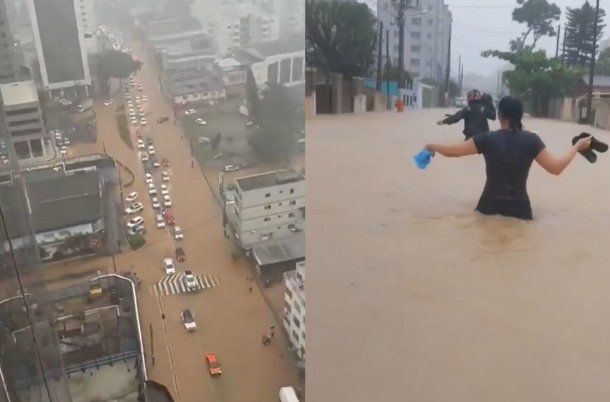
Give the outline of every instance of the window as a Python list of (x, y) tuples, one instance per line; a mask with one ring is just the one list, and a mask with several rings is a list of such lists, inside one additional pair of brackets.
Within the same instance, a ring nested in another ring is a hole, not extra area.
[(292, 291), (288, 288), (287, 287), (285, 292), (289, 299), (293, 298), (292, 297)]
[(291, 214), (290, 212), (288, 216), (290, 217), (294, 217), (294, 213), (291, 212)]
[(270, 210), (271, 209), (271, 205), (267, 205), (263, 208), (266, 210)]
[(420, 26), (422, 23), (422, 19), (420, 18), (412, 18), (411, 20), (411, 24), (415, 26)]
[(414, 53), (419, 53), (421, 50), (421, 46), (417, 46), (413, 45), (412, 47), (411, 45), (411, 52)]
[(297, 328), (300, 328), (301, 326), (301, 322), (295, 317), (293, 317), (293, 322)]
[(299, 336), (297, 332), (295, 330), (291, 330), (293, 331), (291, 332), (293, 337), (298, 341), (299, 340)]
[(420, 39), (421, 37), (421, 33), (419, 32), (411, 32), (410, 35), (412, 39)]
[(271, 219), (269, 217), (265, 217), (267, 218), (264, 218), (264, 222), (269, 222)]
[(299, 304), (297, 303), (294, 304), (295, 309), (299, 314), (300, 312), (301, 314), (302, 310)]
[(291, 188), (290, 190), (290, 194), (294, 194), (294, 190), (295, 192), (294, 188)]
[(287, 302), (286, 301), (284, 307), (287, 313), (290, 313), (292, 310), (291, 305)]
[(411, 63), (412, 66), (420, 66), (420, 59), (411, 59), (410, 63)]
[(42, 141), (39, 139), (33, 139), (35, 140), (30, 140), (30, 146), (33, 158), (34, 157), (41, 157), (44, 155), (42, 145)]
[(289, 202), (289, 205), (292, 206), (296, 205), (296, 201), (294, 200), (293, 200)]
[(265, 198), (269, 198), (271, 195), (271, 193), (266, 193), (265, 196)]

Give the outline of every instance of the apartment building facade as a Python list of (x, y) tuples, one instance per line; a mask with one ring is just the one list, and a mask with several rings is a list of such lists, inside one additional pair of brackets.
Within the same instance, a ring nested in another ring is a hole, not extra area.
[(2, 132), (12, 146), (15, 157), (20, 162), (35, 162), (55, 158), (55, 151), (50, 138), (44, 127), (36, 85), (32, 80), (8, 83), (0, 85), (0, 95), (2, 99)]
[(291, 344), (299, 359), (305, 361), (306, 341), (306, 335), (305, 313), (306, 309), (305, 288), (305, 261), (296, 262), (296, 269), (284, 273), (285, 293), (284, 316), (283, 325), (288, 335)]
[[(404, 64), (406, 69), (415, 76), (421, 78), (430, 78), (439, 82), (444, 79), (450, 53), (449, 48), (452, 23), (452, 14), (444, 0), (419, 0), (419, 8), (409, 10), (406, 15), (404, 37)], [(391, 0), (378, 0), (377, 5), (377, 15), (384, 25), (384, 29), (389, 29), (389, 52), (392, 65), (397, 66), (399, 53), (399, 31), (395, 23), (395, 13)], [(385, 34), (383, 48), (386, 49)]]
[(305, 215), (305, 178), (300, 174), (291, 170), (282, 170), (236, 179), (235, 202), (229, 205), (228, 217), (237, 243), (244, 249), (249, 249), (256, 244), (274, 239), (280, 239), (303, 230)]

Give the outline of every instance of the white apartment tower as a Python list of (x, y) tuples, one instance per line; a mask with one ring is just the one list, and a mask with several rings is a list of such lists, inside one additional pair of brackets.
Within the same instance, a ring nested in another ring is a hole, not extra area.
[(286, 36), (302, 34), (305, 32), (305, 2), (302, 0), (280, 0), (278, 5), (280, 12), (279, 14), (280, 36)]
[[(86, 10), (81, 8), (86, 2), (79, 0), (26, 0), (32, 30), (42, 87), (46, 91), (63, 90), (67, 88), (88, 87), (91, 83), (85, 40), (83, 14)], [(87, 24), (91, 23), (87, 19)]]
[[(419, 0), (419, 7), (408, 11), (405, 24), (404, 53), (404, 60), (405, 68), (415, 76), (422, 78), (431, 78), (439, 82), (443, 80), (445, 76), (449, 55), (449, 45), (452, 23), (452, 15), (444, 0)], [(389, 50), (392, 66), (398, 66), (399, 44), (399, 31), (395, 23), (395, 15), (391, 0), (378, 0), (377, 5), (377, 16), (383, 22), (384, 29), (389, 29)], [(386, 46), (385, 41), (386, 35), (384, 34), (383, 52), (384, 60)]]
[(301, 261), (296, 264), (296, 270), (289, 271), (284, 274), (284, 280), (286, 288), (285, 293), (284, 318), (283, 325), (288, 334), (291, 344), (299, 359), (305, 360), (306, 341), (305, 334), (306, 330), (305, 321), (305, 309), (306, 305), (305, 292), (305, 261)]
[(305, 215), (305, 179), (300, 173), (290, 170), (275, 171), (236, 179), (235, 202), (231, 206), (227, 214), (237, 241), (243, 248), (248, 249), (257, 244), (268, 240), (284, 238), (292, 234), (303, 230)]

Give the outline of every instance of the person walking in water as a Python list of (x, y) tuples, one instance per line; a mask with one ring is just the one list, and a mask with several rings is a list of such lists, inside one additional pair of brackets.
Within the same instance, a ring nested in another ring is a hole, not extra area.
[(458, 122), (463, 119), (464, 121), (464, 128), (463, 133), (467, 140), (477, 134), (489, 131), (488, 119), (492, 120), (496, 120), (496, 112), (490, 95), (484, 94), (477, 90), (473, 89), (467, 93), (468, 106), (461, 109), (453, 115), (448, 115), (443, 119), (438, 121), (437, 124), (441, 125), (445, 124), (450, 125)]
[(461, 143), (455, 145), (427, 144), (426, 149), (433, 153), (438, 153), (446, 157), (460, 157), (482, 153), (485, 159), (487, 179), (483, 192), (475, 209), (484, 215), (500, 215), (528, 220), (533, 219), (531, 206), (526, 187), (526, 183), (531, 165), (534, 160), (549, 173), (559, 176), (571, 162), (577, 153), (590, 149), (592, 140), (591, 135), (578, 139), (568, 152), (561, 156), (554, 156), (546, 147), (537, 134), (524, 130), (522, 125), (523, 107), (521, 100), (508, 95), (499, 102), (498, 112), (501, 129), (496, 131), (480, 133)]

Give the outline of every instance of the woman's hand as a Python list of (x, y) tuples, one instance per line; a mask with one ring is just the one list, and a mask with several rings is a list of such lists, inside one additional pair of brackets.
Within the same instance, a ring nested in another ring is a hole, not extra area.
[(590, 148), (591, 144), (592, 136), (588, 136), (590, 137), (581, 138), (580, 141), (579, 139), (575, 145), (576, 149), (580, 152), (585, 151)]
[(434, 146), (431, 144), (426, 144), (424, 148), (430, 152), (431, 152), (433, 156), (434, 156), (436, 152), (435, 153)]

